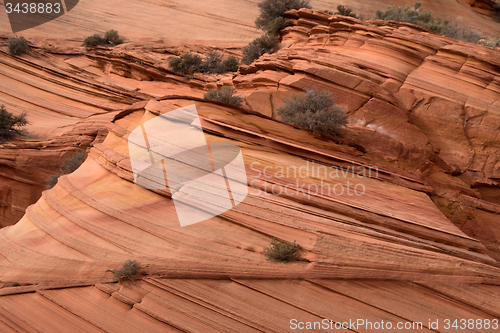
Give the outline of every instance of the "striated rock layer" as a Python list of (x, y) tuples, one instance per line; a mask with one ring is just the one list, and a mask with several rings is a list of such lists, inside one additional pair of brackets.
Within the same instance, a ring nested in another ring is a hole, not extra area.
[(237, 88), (251, 90), (246, 100), (250, 108), (276, 120), (276, 109), (282, 105), (282, 98), (298, 91), (313, 87), (330, 92), (349, 115), (350, 126), (344, 139), (381, 159), (391, 162), (419, 177), (433, 188), (432, 197), (440, 209), (458, 226), (469, 235), (481, 239), (495, 258), (500, 259), (498, 216), (499, 211), (500, 139), (498, 135), (500, 127), (500, 59), (496, 50), (451, 39), (413, 25), (394, 22), (363, 21), (304, 10), (287, 13), (294, 25), (282, 31), (284, 47), (275, 54), (264, 56), (250, 66), (244, 66), (233, 82)]
[[(403, 170), (398, 173), (379, 167), (378, 177), (343, 175), (322, 180), (332, 184), (345, 184), (350, 180), (365, 186), (364, 196), (339, 195), (302, 190), (291, 186), (295, 179), (291, 176), (266, 177), (264, 167), (306, 166), (313, 161), (335, 167), (371, 166), (369, 156), (348, 155), (350, 148), (319, 140), (311, 134), (243, 110), (187, 98), (148, 102), (140, 111), (136, 106), (117, 115), (113, 127), (103, 143), (95, 145), (87, 161), (74, 174), (63, 176), (54, 189), (44, 192), (42, 197), (17, 224), (0, 230), (1, 280), (15, 282), (22, 286), (1, 288), (0, 306), (4, 311), (4, 327), (27, 330), (56, 331), (67, 329), (118, 332), (125, 325), (134, 332), (168, 329), (194, 331), (289, 331), (289, 320), (318, 321), (327, 318), (335, 322), (358, 318), (389, 321), (423, 321), (425, 330), (428, 318), (442, 319), (460, 315), (491, 320), (499, 316), (497, 299), (500, 264), (485, 254), (485, 248), (476, 240), (464, 234), (441, 213), (426, 194), (426, 186)], [(162, 113), (195, 103), (208, 141), (237, 143), (242, 149), (251, 187), (249, 196), (234, 209), (204, 222), (181, 228), (169, 192), (162, 190), (149, 191), (134, 185), (126, 141), (129, 132), (144, 121)], [(301, 244), (302, 260), (286, 265), (267, 262), (262, 252), (272, 238)], [(128, 259), (138, 259), (146, 276), (139, 281), (110, 284), (114, 270)], [(24, 307), (28, 304), (45, 310), (35, 312), (40, 321), (25, 317)], [(312, 168), (308, 175), (298, 180), (305, 184), (319, 184)], [(271, 193), (287, 183), (287, 194), (278, 196)], [(51, 313), (52, 321), (44, 317), (44, 311)]]
[[(26, 331), (139, 332), (168, 331), (291, 332), (290, 320), (317, 322), (326, 318), (335, 324), (362, 318), (372, 322), (422, 322), (422, 328), (413, 331), (444, 331), (444, 319), (500, 319), (500, 289), (498, 171), (498, 139), (500, 58), (497, 51), (456, 41), (407, 24), (363, 21), (304, 10), (287, 13), (293, 25), (282, 32), (283, 46), (276, 54), (264, 56), (250, 66), (242, 66), (238, 75), (204, 82), (201, 77), (191, 82), (164, 71), (152, 60), (135, 68), (158, 67), (171, 89), (165, 89), (164, 96), (145, 101), (147, 88), (157, 91), (158, 86), (142, 86), (144, 92), (130, 105), (103, 114), (114, 117), (105, 140), (93, 142), (88, 159), (75, 173), (61, 177), (57, 185), (29, 207), (18, 223), (0, 230), (0, 326), (4, 332)], [(130, 132), (148, 120), (175, 109), (195, 104), (208, 143), (229, 142), (238, 145), (243, 153), (249, 196), (235, 208), (201, 223), (180, 227), (170, 190), (146, 190), (134, 184), (127, 140)], [(314, 134), (279, 121), (276, 112), (283, 98), (313, 87), (330, 91), (349, 116), (349, 125), (342, 140)], [(201, 88), (233, 84), (246, 99), (245, 109), (200, 99)], [(267, 261), (262, 251), (274, 239), (301, 245), (301, 260), (286, 265)], [(141, 263), (141, 277), (137, 280), (112, 284), (113, 272), (130, 258)], [(119, 50), (92, 55), (95, 62), (125, 66), (125, 55)], [(346, 189), (341, 193), (326, 190), (337, 186)], [(109, 76), (101, 80), (128, 83)], [(356, 332), (375, 331), (366, 327), (357, 327)], [(440, 328), (431, 327), (429, 321), (440, 321)], [(484, 332), (481, 327), (467, 331)], [(347, 192), (362, 188), (362, 193)]]

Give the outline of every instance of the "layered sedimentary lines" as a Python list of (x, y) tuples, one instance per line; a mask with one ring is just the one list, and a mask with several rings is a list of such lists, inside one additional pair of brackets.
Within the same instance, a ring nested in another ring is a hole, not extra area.
[(81, 70), (50, 54), (32, 50), (32, 56), (27, 59), (12, 56), (0, 50), (0, 100), (10, 112), (17, 114), (29, 109), (29, 119), (30, 124), (27, 128), (34, 138), (44, 139), (64, 132), (63, 128), (71, 126), (83, 119), (96, 115), (119, 109), (138, 101), (139, 97), (128, 96), (125, 91), (114, 88), (108, 88), (96, 81), (97, 75)]
[[(250, 41), (260, 34), (253, 23), (259, 14), (258, 1), (233, 0), (185, 2), (178, 0), (168, 2), (159, 0), (151, 1), (140, 0), (124, 5), (120, 0), (114, 0), (103, 3), (97, 0), (80, 1), (71, 11), (55, 20), (22, 32), (26, 37), (53, 38), (72, 40), (76, 38), (82, 39), (95, 33), (101, 33), (113, 28), (134, 42), (138, 41), (156, 39), (197, 40), (241, 40)], [(423, 9), (432, 10), (433, 15), (451, 19), (462, 17), (463, 25), (490, 35), (499, 33), (500, 29), (491, 16), (491, 1), (461, 1), (449, 0), (437, 1), (423, 0)], [(376, 10), (385, 10), (389, 4), (384, 0), (361, 0), (347, 4), (353, 7), (354, 12), (367, 18), (373, 17)], [(12, 32), (3, 4), (8, 1), (0, 1), (0, 33), (8, 34)], [(327, 0), (312, 0), (311, 4), (314, 9), (336, 11), (337, 4)], [(399, 0), (390, 4), (402, 6), (414, 3)]]
[[(314, 332), (344, 327), (354, 332), (376, 331), (372, 327), (380, 327), (382, 321), (395, 327), (409, 327), (408, 331), (429, 332), (434, 331), (429, 325), (429, 320), (443, 324), (446, 319), (462, 316), (466, 318), (492, 321), (499, 316), (499, 300), (477, 306), (470, 303), (479, 302), (483, 293), (498, 294), (497, 290), (490, 286), (461, 286), (478, 294), (465, 303), (460, 296), (445, 297), (428, 285), (406, 282), (381, 282), (325, 280), (265, 280), (156, 279), (150, 278), (130, 283), (118, 284), (98, 284), (91, 286), (55, 290), (45, 289), (22, 294), (4, 296), (0, 298), (0, 323), (3, 332), (25, 331), (118, 332), (125, 330), (132, 332), (282, 332), (310, 324)], [(469, 329), (468, 332), (485, 332), (480, 329)]]
[[(248, 67), (242, 67), (240, 73), (233, 81), (236, 87), (250, 91), (247, 100), (249, 107), (267, 117), (277, 120), (276, 109), (283, 105), (281, 99), (297, 91), (313, 87), (331, 92), (337, 101), (348, 113), (350, 126), (344, 139), (359, 145), (372, 156), (378, 155), (381, 159), (395, 162), (401, 167), (422, 178), (440, 198), (433, 197), (440, 208), (455, 224), (483, 241), (491, 255), (499, 259), (498, 226), (493, 222), (500, 211), (498, 196), (500, 162), (498, 133), (500, 121), (499, 59), (496, 50), (447, 38), (413, 25), (375, 21), (367, 22), (305, 10), (287, 12), (286, 16), (294, 24), (283, 31), (283, 47), (276, 54), (264, 56)], [(490, 232), (483, 232), (486, 223)]]
[[(281, 133), (295, 131), (289, 125), (279, 124), (242, 111), (204, 102), (195, 102), (203, 124), (217, 121), (219, 135), (205, 134), (208, 142), (226, 141), (240, 145), (248, 172), (249, 197), (235, 208), (221, 215), (192, 226), (181, 228), (171, 197), (173, 189), (152, 191), (134, 185), (127, 147), (127, 135), (143, 121), (151, 118), (152, 112), (159, 109), (168, 110), (188, 105), (194, 101), (176, 99), (149, 103), (143, 109), (118, 118), (105, 141), (92, 148), (89, 159), (73, 174), (61, 177), (55, 188), (46, 192), (37, 204), (29, 208), (26, 215), (15, 225), (1, 230), (2, 265), (8, 269), (2, 271), (2, 280), (26, 284), (47, 283), (81, 283), (112, 278), (112, 269), (128, 258), (136, 258), (146, 265), (145, 273), (178, 277), (289, 278), (366, 278), (411, 281), (470, 283), (474, 282), (497, 283), (500, 273), (497, 262), (483, 253), (487, 250), (478, 241), (465, 235), (440, 212), (426, 194), (375, 177), (339, 173), (322, 177), (321, 184), (309, 164), (318, 162), (290, 154), (284, 137), (280, 146), (273, 147), (273, 140), (279, 140)], [(303, 261), (278, 268), (266, 261), (262, 251), (273, 237), (289, 242), (297, 241), (303, 249)], [(301, 175), (272, 173), (278, 166), (286, 170), (300, 170)], [(364, 160), (353, 157), (350, 166), (371, 167)], [(267, 144), (263, 145), (252, 140), (264, 132), (266, 127)], [(342, 168), (332, 158), (327, 168), (334, 171)], [(231, 129), (231, 119), (239, 119), (239, 133)], [(355, 186), (360, 193), (347, 192)], [(315, 140), (309, 133), (304, 139)], [(336, 187), (336, 193), (326, 189)]]
[(4, 226), (14, 224), (23, 216), (27, 207), (37, 201), (46, 185), (45, 180), (52, 174), (58, 173), (62, 161), (76, 151), (83, 150), (97, 142), (102, 141), (107, 131), (106, 126), (118, 111), (142, 99), (142, 94), (111, 86), (106, 86), (98, 81), (99, 76), (70, 64), (63, 59), (40, 50), (32, 49), (29, 57), (22, 58), (13, 56), (0, 49), (0, 105), (4, 105), (6, 110), (16, 115), (27, 112), (26, 138), (30, 141), (4, 145), (0, 152), (0, 225)]
[[(258, 14), (258, 9), (255, 3), (246, 1), (217, 1), (185, 2), (176, 0), (167, 2), (163, 1), (147, 1), (141, 0), (125, 4), (120, 1), (115, 0), (104, 3), (96, 0), (80, 1), (76, 7), (60, 18), (37, 27), (23, 32), (25, 36), (58, 38), (63, 39), (84, 38), (97, 32), (103, 32), (113, 28), (134, 41), (166, 38), (180, 40), (251, 40), (253, 36), (259, 36), (253, 22)], [(2, 2), (0, 33), (11, 33), (11, 28)]]
[[(159, 50), (115, 49), (54, 60), (52, 67), (36, 67), (37, 60), (0, 56), (0, 74), (7, 78), (5, 103), (30, 103), (61, 117), (79, 117), (77, 125), (54, 140), (18, 144), (27, 149), (74, 147), (91, 147), (87, 160), (76, 172), (61, 177), (54, 188), (44, 192), (36, 204), (29, 207), (16, 225), (0, 229), (0, 322), (3, 331), (95, 331), (116, 332), (189, 331), (276, 332), (291, 331), (290, 320), (305, 323), (329, 319), (334, 324), (360, 319), (372, 322), (422, 322), (422, 331), (435, 331), (428, 320), (499, 318), (499, 182), (499, 51), (451, 40), (408, 24), (367, 22), (305, 10), (286, 13), (293, 24), (282, 32), (283, 46), (276, 54), (264, 56), (250, 66), (242, 66), (238, 74), (187, 80), (165, 69)], [(233, 209), (211, 219), (181, 228), (172, 197), (184, 191), (180, 188), (148, 190), (134, 184), (128, 146), (130, 132), (160, 114), (195, 104), (207, 143), (235, 143), (243, 152), (249, 195)], [(329, 91), (349, 115), (349, 125), (341, 139), (317, 135), (279, 121), (276, 111), (287, 97), (313, 87)], [(274, 239), (300, 245), (302, 257), (298, 262), (280, 264), (267, 261), (262, 251)], [(200, 99), (202, 90), (232, 84), (245, 99), (244, 109)], [(113, 272), (129, 259), (141, 263), (141, 277), (137, 280), (112, 284)], [(12, 144), (8, 166), (27, 165), (30, 159), (16, 161)], [(28, 176), (20, 173), (11, 179), (24, 179), (22, 190), (29, 194)], [(59, 104), (46, 103), (43, 96), (52, 96)], [(370, 332), (362, 325), (351, 331)], [(26, 91), (39, 95), (31, 100)], [(82, 114), (69, 114), (80, 107)]]

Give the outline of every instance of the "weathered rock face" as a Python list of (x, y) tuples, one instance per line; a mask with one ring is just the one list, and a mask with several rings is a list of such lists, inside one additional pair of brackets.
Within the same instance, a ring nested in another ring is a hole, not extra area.
[[(9, 308), (9, 319), (24, 329), (29, 329), (34, 321), (21, 310), (28, 304), (37, 304), (37, 329), (43, 332), (63, 330), (59, 323), (92, 331), (98, 328), (114, 332), (125, 326), (134, 331), (162, 330), (167, 325), (190, 331), (217, 329), (224, 331), (289, 331), (291, 319), (298, 318), (302, 321), (321, 321), (324, 317), (335, 322), (358, 318), (389, 321), (422, 321), (423, 329), (428, 329), (428, 318), (439, 319), (466, 314), (474, 318), (491, 319), (499, 316), (497, 299), (500, 264), (487, 255), (482, 244), (461, 231), (439, 211), (425, 192), (433, 191), (417, 178), (384, 162), (361, 178), (347, 168), (372, 168), (371, 154), (362, 155), (353, 148), (318, 139), (310, 133), (243, 110), (186, 97), (151, 101), (141, 109), (135, 106), (118, 114), (104, 142), (95, 145), (85, 163), (73, 174), (65, 176), (35, 204), (17, 224), (0, 230), (0, 280), (6, 284), (0, 291), (0, 308), (16, 303), (20, 308)], [(241, 147), (247, 171), (250, 195), (235, 208), (221, 215), (188, 227), (180, 227), (170, 191), (143, 189), (134, 184), (127, 141), (130, 132), (143, 122), (167, 111), (192, 104), (196, 105), (207, 142), (231, 142)], [(262, 251), (273, 238), (301, 244), (302, 260), (286, 265), (266, 261)], [(129, 258), (138, 260), (146, 277), (134, 282), (110, 283), (114, 270)], [(362, 185), (363, 195), (314, 190), (313, 186), (322, 187), (340, 185), (353, 190)], [(64, 319), (67, 311), (76, 315), (65, 321), (45, 321), (42, 314), (45, 310)], [(275, 172), (280, 169), (298, 168), (301, 174)], [(321, 176), (321, 166), (329, 167), (329, 176)], [(22, 286), (10, 287), (14, 281)]]
[[(345, 140), (363, 147), (365, 151), (387, 161), (394, 162), (430, 184), (441, 198), (446, 198), (447, 206), (437, 205), (459, 226), (470, 225), (464, 229), (468, 234), (483, 239), (496, 258), (500, 258), (497, 238), (500, 230), (494, 221), (500, 211), (498, 204), (500, 161), (500, 139), (498, 135), (500, 128), (500, 59), (496, 50), (454, 40), (412, 25), (393, 22), (364, 21), (305, 10), (287, 13), (293, 25), (282, 32), (283, 48), (275, 54), (265, 55), (251, 65), (242, 68), (242, 74), (233, 80), (237, 88), (256, 91), (248, 95), (248, 106), (268, 117), (277, 119), (276, 109), (281, 106), (282, 97), (298, 91), (313, 88), (329, 91), (349, 115), (350, 126), (346, 132)], [(470, 214), (462, 214), (453, 209), (457, 205), (465, 205), (472, 209)], [(491, 237), (480, 232), (482, 220), (495, 235)], [(258, 97), (259, 103), (253, 101)]]
[[(170, 329), (189, 331), (290, 332), (290, 320), (321, 321), (324, 317), (337, 322), (360, 318), (372, 321), (422, 321), (424, 331), (432, 331), (428, 321), (452, 318), (499, 319), (500, 254), (498, 151), (499, 52), (449, 39), (410, 25), (372, 21), (367, 22), (305, 10), (287, 13), (292, 25), (283, 32), (283, 48), (275, 54), (264, 56), (250, 66), (243, 66), (236, 77), (208, 78), (201, 76), (188, 81), (159, 66), (163, 58), (155, 52), (128, 50), (101, 51), (68, 60), (79, 77), (86, 67), (84, 78), (117, 88), (131, 106), (107, 110), (97, 117), (104, 123), (113, 116), (106, 139), (89, 139), (96, 127), (83, 122), (51, 143), (81, 141), (91, 147), (89, 157), (75, 173), (63, 176), (54, 188), (44, 192), (36, 204), (30, 206), (18, 223), (0, 230), (0, 309), (5, 310), (4, 330), (38, 330), (43, 332), (66, 331), (158, 331)], [(206, 141), (238, 144), (244, 156), (249, 196), (232, 210), (197, 224), (181, 228), (172, 198), (174, 190), (147, 190), (134, 184), (128, 145), (129, 133), (146, 121), (171, 110), (195, 104)], [(313, 87), (330, 91), (349, 116), (350, 124), (341, 143), (280, 122), (276, 113), (284, 98)], [(285, 265), (266, 261), (263, 250), (273, 238), (301, 245), (302, 260)], [(246, 109), (200, 100), (203, 88), (233, 84), (246, 99)], [(135, 282), (111, 283), (114, 271), (130, 258), (141, 262), (142, 277)], [(22, 155), (12, 166), (30, 164)], [(149, 61), (135, 61), (139, 55)]]
[[(255, 27), (255, 20), (259, 14), (259, 10), (255, 2), (240, 0), (196, 1), (171, 1), (167, 7), (164, 3), (137, 0), (132, 4), (123, 5), (122, 0), (110, 0), (104, 3), (97, 0), (82, 1), (62, 19), (55, 20), (38, 27), (21, 32), (24, 36), (33, 39), (53, 39), (46, 44), (51, 44), (53, 40), (67, 40), (70, 45), (79, 46), (80, 42), (75, 42), (75, 38), (82, 40), (86, 37), (95, 33), (101, 33), (112, 28), (118, 30), (120, 34), (135, 42), (165, 39), (184, 41), (196, 40), (202, 42), (218, 40), (249, 41), (259, 36), (260, 32)], [(422, 0), (423, 8), (432, 11), (435, 16), (452, 19), (461, 17), (466, 25), (489, 35), (500, 34), (500, 28), (491, 16), (492, 0), (443, 0), (439, 1)], [(344, 4), (352, 7), (357, 15), (362, 15), (367, 19), (372, 18), (376, 10), (385, 10), (388, 5), (404, 6), (413, 5), (414, 1), (395, 0), (390, 2), (379, 0), (357, 0)], [(335, 11), (338, 4), (327, 0), (310, 0), (313, 9)], [(11, 34), (11, 28), (4, 10), (0, 15), (0, 33)], [(8, 1), (1, 0), (0, 5)], [(130, 12), (135, 14), (132, 19)], [(88, 18), (95, 18), (91, 22)]]
[(142, 94), (99, 83), (99, 76), (71, 65), (67, 62), (41, 50), (33, 49), (28, 57), (14, 57), (0, 49), (0, 105), (4, 105), (8, 111), (17, 114), (27, 111), (29, 124), (25, 128), (27, 136), (0, 146), (0, 227), (16, 223), (25, 213), (26, 208), (37, 201), (47, 185), (45, 181), (50, 175), (58, 173), (63, 160), (77, 151), (86, 150), (97, 142), (102, 142), (107, 132), (107, 126), (115, 113), (124, 107), (141, 100)]
[(104, 139), (107, 132), (106, 123), (110, 121), (113, 115), (111, 114), (106, 118), (101, 116), (97, 119), (85, 121), (76, 125), (73, 130), (52, 140), (32, 142), (4, 144), (0, 150), (0, 223), (2, 227), (14, 224), (22, 218), (26, 211), (27, 207), (37, 202), (47, 185), (46, 181), (49, 176), (60, 172), (60, 167), (64, 159), (70, 157), (77, 151), (83, 151)]

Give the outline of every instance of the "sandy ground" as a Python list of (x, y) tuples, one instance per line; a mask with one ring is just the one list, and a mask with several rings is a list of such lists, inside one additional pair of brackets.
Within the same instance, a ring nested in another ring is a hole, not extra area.
[[(254, 22), (259, 13), (257, 5), (260, 0), (206, 0), (202, 1), (160, 0), (138, 0), (127, 2), (120, 0), (81, 0), (75, 8), (62, 17), (38, 27), (21, 32), (20, 34), (30, 38), (42, 38), (65, 39), (80, 42), (85, 36), (115, 28), (130, 41), (167, 39), (182, 40), (217, 40), (248, 41), (262, 34), (254, 27)], [(471, 27), (489, 35), (500, 34), (500, 24), (480, 13), (481, 9), (473, 9), (467, 5), (470, 1), (441, 0), (443, 1), (422, 1), (424, 9), (431, 9), (436, 16), (454, 19), (461, 16), (464, 26)], [(401, 0), (393, 1), (342, 1), (341, 3), (352, 7), (356, 13), (363, 15), (365, 19), (371, 18), (376, 10), (385, 8), (389, 5), (408, 5), (414, 2)], [(4, 6), (5, 0), (0, 0), (0, 34), (11, 35), (11, 30)], [(314, 9), (335, 11), (338, 1), (312, 0), (311, 4)]]

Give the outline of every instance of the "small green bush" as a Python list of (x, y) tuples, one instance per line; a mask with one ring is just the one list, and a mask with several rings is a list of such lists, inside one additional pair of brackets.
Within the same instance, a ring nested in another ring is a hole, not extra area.
[(0, 105), (0, 145), (12, 139), (17, 136), (26, 135), (25, 131), (21, 129), (28, 124), (27, 119), (27, 115), (24, 111), (20, 116), (16, 116), (6, 110), (4, 105)]
[(458, 19), (455, 23), (452, 23), (448, 20), (443, 20), (433, 17), (431, 11), (423, 11), (421, 7), (421, 2), (416, 2), (413, 7), (408, 6), (402, 7), (389, 6), (385, 12), (378, 10), (376, 12), (374, 18), (387, 21), (391, 20), (415, 24), (434, 31), (440, 34), (448, 36), (455, 39), (476, 43), (481, 39), (481, 35), (477, 32), (471, 29), (466, 29), (461, 27), (461, 23)]
[(292, 244), (287, 243), (278, 241), (275, 239), (273, 239), (268, 247), (264, 248), (263, 252), (266, 256), (268, 260), (282, 262), (288, 262), (298, 260), (300, 259), (300, 246), (296, 245), (296, 241)]
[(282, 17), (279, 17), (274, 20), (270, 22), (267, 28), (267, 34), (272, 36), (275, 35), (279, 35), (280, 31), (290, 25), (290, 21)]
[(24, 37), (19, 37), (21, 38), (9, 38), (7, 44), (8, 42), (9, 53), (13, 55), (19, 55), (27, 53), (29, 50), (28, 42), (27, 41)]
[(230, 56), (223, 61), (223, 65), (226, 71), (229, 72), (237, 72), (240, 64), (239, 60), (234, 56)]
[(202, 59), (199, 55), (187, 53), (179, 57), (174, 57), (169, 60), (169, 65), (172, 69), (174, 71), (178, 73), (185, 74), (191, 74), (200, 71), (200, 67), (202, 63)]
[(290, 98), (285, 98), (283, 107), (277, 109), (278, 114), (284, 122), (296, 125), (307, 129), (315, 133), (322, 134), (327, 134), (337, 136), (341, 134), (341, 129), (347, 125), (347, 115), (343, 112), (342, 108), (336, 105), (330, 93), (326, 91), (319, 92), (315, 89), (311, 89), (300, 95), (295, 95)]
[(60, 170), (65, 174), (69, 174), (77, 170), (85, 160), (87, 155), (85, 151), (79, 151), (81, 152), (76, 152), (70, 157), (65, 159), (62, 164)]
[(484, 46), (491, 47), (495, 48), (500, 47), (500, 38), (498, 37), (496, 38), (484, 39), (484, 38), (479, 40), (478, 43), (479, 44)]
[(212, 51), (207, 54), (207, 55), (200, 67), (200, 71), (204, 73), (210, 74), (211, 73), (215, 74), (219, 74), (223, 73), (227, 71), (224, 65), (223, 60), (223, 54), (220, 53), (216, 51)]
[(245, 46), (243, 50), (242, 63), (249, 65), (261, 56), (266, 53), (273, 53), (279, 50), (279, 46), (278, 41), (278, 37), (274, 35), (267, 35), (267, 34), (253, 40), (249, 45)]
[(119, 35), (117, 31), (112, 29), (112, 30), (107, 31), (104, 35), (104, 36), (100, 34), (96, 34), (89, 36), (85, 38), (82, 45), (87, 47), (104, 46), (115, 46), (123, 43), (123, 39), (119, 37)]
[(88, 47), (94, 47), (100, 45), (105, 45), (107, 44), (104, 38), (99, 34), (95, 34), (85, 38), (82, 45)]
[(212, 73), (219, 74), (227, 71), (226, 70), (225, 67), (223, 63), (223, 54), (216, 51), (212, 51), (207, 54), (207, 55), (203, 63), (202, 64), (202, 71), (208, 73)]
[(347, 7), (343, 5), (338, 5), (337, 8), (337, 12), (334, 14), (339, 15), (346, 16), (350, 17), (357, 18), (356, 14), (352, 12), (352, 8), (351, 7)]
[(107, 31), (104, 36), (106, 43), (113, 45), (118, 45), (123, 43), (123, 39), (119, 37), (118, 31), (112, 29), (112, 30)]
[(283, 17), (285, 12), (293, 9), (297, 9), (306, 8), (311, 9), (311, 7), (308, 0), (265, 0), (258, 4), (260, 12), (259, 16), (255, 22), (257, 28), (267, 31), (269, 26), (275, 19), (279, 17)]
[(52, 174), (47, 178), (45, 182), (47, 183), (46, 189), (50, 189), (54, 187), (57, 184), (58, 180), (58, 178), (62, 175), (59, 173), (55, 174)]
[(137, 278), (141, 275), (139, 263), (135, 260), (127, 260), (120, 269), (116, 270), (114, 274), (114, 280), (116, 281), (133, 280)]
[(218, 101), (240, 107), (243, 105), (243, 98), (240, 96), (233, 96), (235, 89), (232, 87), (225, 86), (218, 90), (216, 89), (208, 91), (204, 96), (204, 99)]
[(46, 189), (52, 188), (57, 184), (58, 178), (62, 175), (69, 174), (77, 170), (85, 160), (87, 155), (86, 152), (75, 152), (72, 156), (65, 159), (63, 161), (60, 168), (60, 173), (50, 175), (46, 182), (47, 184)]
[(500, 21), (500, 2), (497, 2), (493, 5), (494, 15), (497, 21)]
[(173, 71), (183, 74), (190, 74), (199, 72), (209, 74), (218, 74), (237, 71), (239, 66), (239, 62), (237, 58), (233, 56), (231, 56), (223, 60), (223, 54), (216, 51), (209, 52), (204, 60), (198, 55), (187, 53), (180, 57), (175, 57), (170, 59), (169, 64)]

